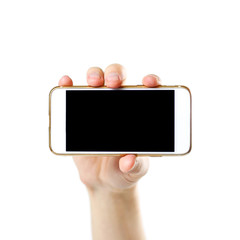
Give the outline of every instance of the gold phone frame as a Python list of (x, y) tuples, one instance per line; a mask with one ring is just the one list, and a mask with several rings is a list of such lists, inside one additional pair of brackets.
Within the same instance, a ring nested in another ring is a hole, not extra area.
[[(50, 93), (49, 94), (49, 145), (50, 151), (56, 155), (65, 156), (77, 156), (75, 155), (82, 156), (124, 156), (128, 154), (111, 154), (113, 153), (105, 154), (90, 154), (92, 153), (83, 154), (75, 153), (77, 154), (69, 153), (58, 153), (54, 152), (51, 146), (51, 99), (52, 93), (55, 89), (59, 88), (68, 89), (76, 88), (83, 89), (95, 89), (96, 87), (84, 86), (79, 86), (75, 85), (77, 86), (57, 86), (51, 89)], [(136, 154), (134, 155), (141, 156), (159, 157), (166, 156), (182, 156), (186, 155), (190, 153), (192, 148), (192, 95), (190, 90), (188, 87), (181, 85), (172, 85), (174, 86), (166, 85), (161, 85), (156, 87), (157, 88), (184, 88), (189, 92), (190, 98), (190, 145), (189, 149), (186, 153), (180, 154)], [(148, 88), (142, 85), (129, 85), (127, 86), (121, 86), (121, 88)], [(98, 88), (108, 88), (104, 86), (102, 87), (97, 87)]]

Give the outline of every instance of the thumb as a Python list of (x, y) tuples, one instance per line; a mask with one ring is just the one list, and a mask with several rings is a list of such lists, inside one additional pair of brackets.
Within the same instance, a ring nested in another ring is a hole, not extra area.
[(127, 155), (123, 157), (122, 157), (119, 162), (119, 167), (129, 181), (136, 181), (146, 174), (149, 168), (149, 161), (148, 157), (137, 157), (134, 155)]

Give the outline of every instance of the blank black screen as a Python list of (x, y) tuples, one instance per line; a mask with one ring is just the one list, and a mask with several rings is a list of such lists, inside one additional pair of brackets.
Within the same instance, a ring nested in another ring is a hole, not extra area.
[(124, 90), (120, 89), (112, 90), (66, 90), (66, 151), (126, 152), (174, 152), (174, 90)]

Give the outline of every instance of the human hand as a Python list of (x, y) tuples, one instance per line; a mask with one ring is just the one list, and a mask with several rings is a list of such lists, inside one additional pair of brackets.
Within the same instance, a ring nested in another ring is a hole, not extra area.
[[(118, 156), (100, 156), (74, 156), (73, 158), (79, 172), (81, 181), (86, 185), (89, 190), (104, 189), (114, 192), (120, 192), (131, 188), (135, 186), (139, 179), (147, 173), (149, 165), (149, 159), (146, 157), (137, 157), (134, 155), (126, 155), (122, 157)], [(87, 82), (90, 87), (100, 87), (105, 85), (110, 88), (116, 88), (120, 87), (126, 78), (126, 72), (123, 66), (119, 64), (110, 64), (103, 73), (102, 68), (96, 67), (92, 67), (87, 70)], [(155, 87), (161, 84), (158, 76), (151, 74), (143, 77), (142, 83), (147, 87)], [(63, 76), (59, 81), (59, 86), (72, 86), (73, 82), (71, 78), (67, 76)]]

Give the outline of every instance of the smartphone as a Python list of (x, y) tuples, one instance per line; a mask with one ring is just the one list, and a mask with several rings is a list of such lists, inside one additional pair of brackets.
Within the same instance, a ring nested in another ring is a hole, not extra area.
[(154, 88), (147, 88), (143, 86), (126, 86), (116, 89), (112, 89), (104, 87), (99, 88), (95, 88), (84, 86), (72, 86), (70, 87), (56, 87), (51, 90), (49, 96), (49, 147), (52, 152), (59, 155), (119, 155), (132, 154), (148, 156), (181, 155), (188, 154), (191, 150), (191, 137), (192, 133), (191, 124), (191, 92), (186, 86), (161, 86)]

